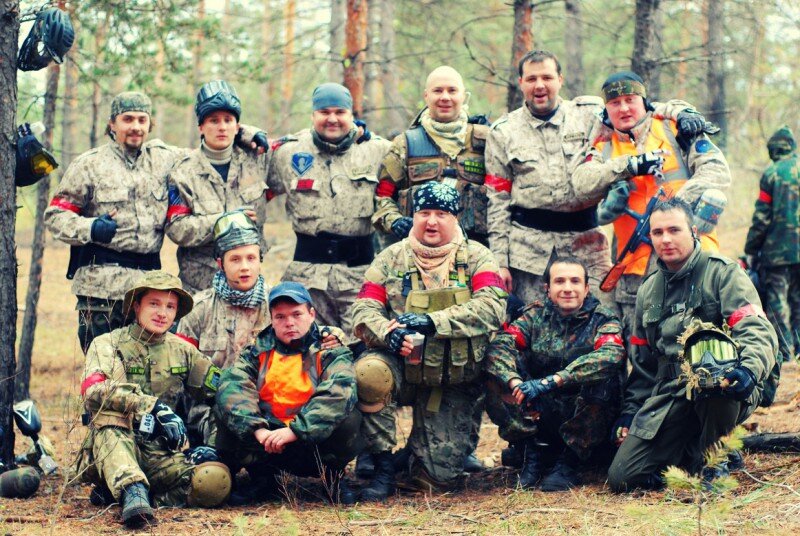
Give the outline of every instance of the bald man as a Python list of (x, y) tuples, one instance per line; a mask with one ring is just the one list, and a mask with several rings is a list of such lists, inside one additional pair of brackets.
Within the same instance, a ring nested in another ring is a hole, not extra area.
[(466, 101), (467, 95), (461, 75), (450, 66), (439, 66), (428, 75), (423, 96), (426, 106), (417, 117), (409, 130), (395, 138), (388, 154), (384, 157), (379, 173), (379, 183), (376, 193), (376, 210), (372, 220), (378, 230), (399, 239), (407, 238), (412, 220), (411, 196), (416, 188), (431, 180), (444, 181), (457, 189), (461, 196), (461, 211), (457, 217), (469, 239), (488, 245), (486, 214), (488, 201), (484, 184), (484, 150), (488, 129), (483, 118), (473, 122), (468, 118)]

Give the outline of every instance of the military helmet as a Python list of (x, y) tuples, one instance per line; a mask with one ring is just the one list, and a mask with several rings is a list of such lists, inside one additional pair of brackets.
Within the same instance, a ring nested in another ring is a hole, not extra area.
[(34, 23), (19, 52), (18, 59), (18, 66), (20, 70), (27, 71), (39, 70), (47, 66), (52, 60), (59, 64), (63, 63), (65, 55), (69, 50), (74, 42), (75, 32), (68, 15), (62, 10), (55, 8), (51, 8), (38, 13)]
[(709, 322), (703, 322), (698, 319), (694, 319), (678, 339), (678, 343), (683, 345), (679, 355), (683, 362), (682, 370), (688, 381), (687, 389), (712, 389), (718, 387), (725, 374), (735, 367), (739, 360), (737, 344), (726, 331)]
[(242, 209), (235, 210), (223, 213), (216, 221), (213, 227), (213, 237), (215, 249), (215, 257), (220, 258), (228, 251), (246, 245), (260, 245), (261, 234), (253, 221)]
[(232, 486), (232, 479), (229, 468), (221, 462), (209, 461), (196, 466), (192, 474), (190, 490), (187, 496), (188, 506), (197, 506), (207, 508), (212, 508), (223, 504), (229, 497)]
[(358, 408), (365, 413), (375, 413), (383, 409), (390, 400), (394, 385), (394, 380), (391, 370), (384, 360), (374, 353), (367, 353), (355, 362), (355, 366), (358, 400)]
[(233, 86), (224, 80), (214, 80), (203, 85), (198, 92), (196, 97), (195, 112), (198, 119), (198, 125), (202, 124), (205, 118), (214, 111), (227, 111), (231, 113), (239, 120), (241, 113), (241, 102)]
[(124, 314), (129, 314), (136, 299), (149, 290), (162, 290), (174, 292), (178, 298), (178, 307), (175, 322), (190, 312), (193, 306), (193, 300), (190, 294), (183, 289), (179, 278), (164, 271), (158, 270), (146, 272), (144, 276), (137, 280), (133, 287), (126, 292), (123, 305)]

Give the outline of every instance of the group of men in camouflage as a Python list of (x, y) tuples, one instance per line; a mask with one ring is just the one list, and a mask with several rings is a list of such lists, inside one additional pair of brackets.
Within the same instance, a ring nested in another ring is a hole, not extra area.
[[(642, 78), (631, 72), (615, 73), (602, 85), (603, 98), (561, 99), (562, 69), (553, 53), (533, 50), (519, 62), (519, 80), (526, 103), (489, 126), (468, 115), (464, 83), (458, 72), (443, 65), (428, 75), (423, 96), (426, 106), (409, 128), (391, 143), (354, 124), (350, 92), (340, 84), (320, 84), (312, 94), (312, 127), (267, 146), (265, 133), (239, 124), (241, 105), (233, 87), (221, 80), (203, 85), (196, 98), (201, 147), (189, 152), (149, 140), (151, 101), (142, 93), (122, 93), (112, 101), (108, 144), (80, 156), (68, 169), (45, 216), (49, 230), (73, 247), (69, 273), (78, 302), (80, 343), (87, 356), (82, 386), (89, 430), (77, 468), (94, 484), (96, 502), (121, 502), (124, 522), (131, 527), (153, 519), (152, 505), (244, 504), (277, 495), (280, 471), (323, 478), (335, 502), (382, 501), (395, 492), (396, 472), (407, 472), (409, 484), (426, 491), (455, 489), (475, 447), (483, 405), (520, 465), (519, 486), (563, 491), (576, 485), (584, 463), (611, 464), (608, 483), (615, 490), (662, 486), (661, 470), (676, 463), (701, 471), (704, 451), (754, 411), (774, 374), (777, 340), (745, 271), (717, 253), (718, 190), (731, 184), (725, 157), (705, 134), (706, 121), (685, 102), (650, 103)], [(281, 193), (298, 243), (281, 283), (270, 290), (259, 270), (267, 250), (263, 234), (266, 202)], [(651, 212), (649, 240), (620, 259), (625, 268), (614, 295), (598, 288), (612, 266), (611, 245), (599, 225), (613, 222), (617, 259), (659, 188), (666, 194)], [(704, 355), (703, 383), (683, 344), (691, 327), (696, 344), (723, 338), (737, 356), (725, 367), (723, 355)], [(342, 476), (344, 467), (362, 451), (373, 457), (368, 483), (356, 492)], [(396, 456), (396, 407), (412, 406), (413, 423), (404, 456)], [(160, 271), (159, 252), (165, 232), (178, 246), (180, 279)], [(779, 186), (764, 179), (761, 203)], [(507, 308), (509, 291), (528, 305)], [(234, 477), (244, 467), (251, 483)], [(375, 255), (375, 242), (391, 244)], [(374, 228), (387, 240), (372, 241)]]

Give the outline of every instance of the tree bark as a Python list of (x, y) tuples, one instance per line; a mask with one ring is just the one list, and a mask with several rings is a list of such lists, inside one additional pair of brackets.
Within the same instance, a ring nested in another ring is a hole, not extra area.
[(14, 434), (12, 417), (14, 394), (16, 321), (17, 309), (16, 287), (17, 281), (17, 264), (15, 246), (16, 194), (14, 177), (16, 163), (15, 158), (17, 91), (17, 58), (19, 31), (19, 6), (17, 0), (0, 0), (0, 327), (0, 381), (0, 461), (13, 465)]
[(366, 51), (359, 56), (364, 64), (364, 90), (363, 119), (369, 124), (374, 123), (376, 116), (375, 111), (378, 105), (378, 65), (375, 59), (376, 57), (374, 44), (376, 37), (380, 30), (379, 10), (375, 8), (373, 1), (373, 8), (368, 10), (367, 17), (366, 40)]
[(656, 94), (658, 89), (651, 87), (651, 81), (657, 77), (657, 72), (660, 68), (657, 59), (659, 33), (658, 16), (661, 0), (636, 0), (634, 40), (631, 64), (631, 70), (640, 75), (643, 79), (649, 93)]
[[(194, 36), (193, 57), (193, 64), (191, 78), (191, 95), (194, 97), (199, 89), (200, 85), (204, 83), (203, 74), (203, 61), (205, 34), (203, 27), (206, 11), (206, 7), (205, 0), (199, 0), (197, 8), (197, 29)], [(197, 127), (197, 119), (194, 109), (194, 101), (187, 108), (187, 147), (193, 147), (199, 144), (199, 135)]]
[[(78, 41), (76, 39), (67, 55), (64, 64), (64, 82), (62, 107), (60, 167), (63, 171), (68, 168), (71, 161), (77, 154), (77, 144), (76, 121), (78, 101), (78, 90), (79, 74), (76, 59), (78, 55)], [(77, 2), (71, 1), (68, 7), (68, 12), (76, 34), (80, 31), (78, 18), (76, 14)]]
[(586, 93), (585, 82), (585, 75), (583, 63), (583, 44), (582, 37), (583, 33), (581, 17), (581, 6), (579, 0), (565, 0), (566, 19), (565, 24), (565, 59), (564, 64), (566, 93), (570, 99)]
[(281, 79), (281, 92), (282, 96), (281, 107), (281, 120), (280, 122), (282, 130), (286, 129), (289, 123), (291, 111), (291, 104), (294, 90), (293, 83), (293, 72), (295, 37), (296, 0), (287, 0), (284, 12), (285, 42), (283, 52), (283, 69)]
[(744, 437), (743, 442), (744, 449), (750, 452), (800, 452), (800, 434), (796, 433), (762, 433)]
[(520, 107), (523, 102), (523, 97), (518, 84), (518, 63), (525, 54), (533, 48), (532, 22), (533, 16), (533, 2), (529, 0), (514, 0), (514, 19), (512, 43), (511, 63), (509, 71), (509, 78), (507, 100), (507, 110), (511, 111)]
[[(272, 51), (275, 41), (275, 32), (270, 24), (270, 15), (273, 11), (272, 4), (272, 0), (263, 0), (263, 11), (261, 28), (262, 48), (262, 64), (265, 72), (269, 71), (271, 64)], [(261, 126), (265, 129), (268, 127), (275, 128), (278, 126), (273, 124), (275, 108), (273, 104), (275, 101), (275, 82), (276, 76), (270, 75), (263, 89), (264, 104), (262, 108)], [(268, 132), (269, 137), (271, 138), (276, 136), (276, 132)]]
[(335, 81), (343, 80), (344, 75), (343, 58), (345, 40), (346, 0), (331, 0), (331, 17), (329, 27), (330, 59), (328, 66), (328, 80)]
[(353, 111), (355, 118), (363, 117), (364, 93), (364, 59), (366, 54), (367, 38), (368, 0), (347, 0), (347, 19), (345, 31), (345, 42), (346, 46), (344, 78), (344, 85), (349, 89), (353, 99)]
[[(100, 109), (102, 102), (102, 91), (96, 74), (94, 73), (92, 87), (92, 115), (89, 139), (90, 148), (94, 148), (98, 145), (99, 139), (105, 127), (105, 123), (100, 121)], [(104, 57), (103, 51), (106, 44), (106, 35), (110, 22), (111, 15), (110, 11), (106, 11), (103, 24), (98, 21), (95, 31), (94, 50), (95, 65), (101, 65)]]
[(724, 149), (726, 145), (727, 131), (727, 117), (726, 102), (723, 39), (724, 26), (723, 22), (724, 10), (724, 0), (708, 0), (706, 4), (708, 35), (706, 47), (709, 56), (707, 74), (707, 90), (708, 100), (706, 117), (720, 127), (721, 131), (715, 138), (715, 143)]
[(410, 119), (399, 92), (398, 85), (397, 65), (395, 59), (395, 32), (394, 28), (395, 14), (395, 0), (380, 0), (380, 11), (379, 52), (381, 56), (381, 83), (383, 87), (384, 99), (384, 105), (387, 111), (384, 124), (394, 129), (402, 129)]
[[(32, 360), (32, 353), (37, 323), (37, 310), (40, 294), (45, 237), (44, 214), (49, 201), (50, 177), (46, 176), (37, 183), (37, 197), (33, 239), (24, 314), (19, 347), (15, 393), (15, 399), (18, 401), (30, 398), (30, 383)], [(53, 137), (60, 71), (60, 66), (53, 61), (47, 68), (47, 76), (43, 120), (46, 129), (42, 143), (45, 148), (52, 151)], [(61, 1), (58, 7), (64, 7)]]

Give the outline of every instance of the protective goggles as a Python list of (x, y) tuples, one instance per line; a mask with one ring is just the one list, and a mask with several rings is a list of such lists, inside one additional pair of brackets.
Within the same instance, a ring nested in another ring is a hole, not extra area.
[(247, 229), (259, 232), (251, 218), (245, 214), (243, 210), (237, 210), (225, 213), (216, 220), (213, 229), (213, 240), (217, 241), (230, 233), (233, 229)]

